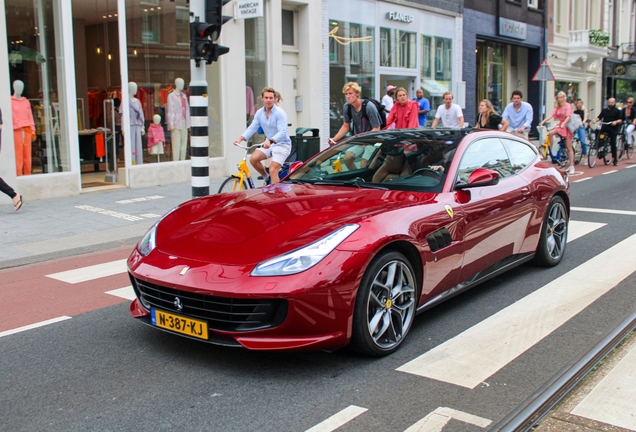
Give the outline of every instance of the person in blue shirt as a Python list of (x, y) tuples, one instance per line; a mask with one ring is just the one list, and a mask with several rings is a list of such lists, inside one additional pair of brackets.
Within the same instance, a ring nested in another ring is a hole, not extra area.
[(503, 120), (508, 122), (507, 132), (517, 134), (527, 139), (533, 118), (533, 107), (528, 103), (522, 101), (523, 96), (521, 91), (517, 90), (513, 90), (511, 98), (511, 103), (506, 106), (502, 116)]
[[(261, 175), (267, 184), (271, 178), (271, 183), (274, 184), (280, 181), (278, 174), (282, 166), (285, 162), (291, 151), (291, 140), (288, 133), (288, 125), (287, 116), (284, 110), (276, 105), (276, 92), (273, 88), (265, 87), (261, 93), (261, 100), (265, 106), (257, 111), (252, 122), (242, 135), (234, 141), (235, 145), (249, 139), (260, 127), (267, 138), (260, 147), (255, 150), (250, 157), (250, 163)], [(269, 168), (269, 176), (267, 173), (261, 161), (271, 157), (272, 159)]]
[(426, 127), (427, 115), (430, 110), (430, 103), (428, 99), (424, 97), (424, 93), (422, 89), (418, 88), (416, 92), (416, 96), (413, 100), (417, 102), (419, 106), (418, 119), (420, 127)]

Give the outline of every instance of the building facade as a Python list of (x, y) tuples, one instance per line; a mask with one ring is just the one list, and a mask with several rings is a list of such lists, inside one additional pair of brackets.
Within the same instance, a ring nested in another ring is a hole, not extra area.
[(529, 102), (534, 108), (535, 118), (534, 124), (538, 123), (540, 112), (540, 83), (531, 79), (545, 57), (545, 0), (496, 0), (492, 1), (464, 0), (463, 65), (467, 96), (465, 114), (465, 118), (471, 125), (475, 123), (479, 101), (486, 99), (491, 101), (496, 110), (502, 112), (508, 103), (512, 91), (519, 90), (523, 93), (525, 101)]
[(342, 89), (347, 82), (354, 81), (361, 85), (363, 96), (381, 99), (388, 85), (405, 88), (411, 98), (415, 97), (416, 89), (422, 88), (432, 107), (429, 124), (434, 114), (434, 108), (441, 104), (441, 96), (446, 91), (453, 91), (462, 104), (464, 96), (461, 56), (462, 52), (462, 7), (460, 1), (385, 2), (370, 0), (351, 0), (345, 1), (329, 0), (328, 53), (328, 108), (330, 123), (330, 136), (334, 136), (342, 124), (342, 112), (345, 100)]
[[(0, 175), (31, 200), (35, 199), (78, 194), (106, 180), (135, 188), (190, 180), (189, 146), (184, 158), (171, 148), (178, 135), (189, 143), (187, 121), (170, 123), (170, 112), (179, 119), (186, 110), (170, 109), (169, 98), (179, 77), (185, 82), (183, 93), (187, 97), (190, 79), (189, 38), (189, 6), (187, 0), (36, 0), (32, 2), (0, 0), (0, 7), (6, 12), (0, 20), (0, 39), (9, 48), (0, 52), (0, 106), (5, 124), (0, 162)], [(322, 128), (328, 124), (323, 107), (323, 56), (318, 55), (326, 44), (327, 4), (320, 1), (294, 1), (269, 0), (259, 2), (261, 13), (246, 19), (239, 14), (237, 1), (225, 5), (224, 14), (234, 18), (224, 25), (219, 44), (230, 47), (230, 53), (206, 68), (208, 87), (210, 177), (222, 177), (233, 171), (242, 156), (230, 143), (243, 132), (260, 104), (260, 91), (265, 86), (275, 87), (283, 97), (281, 105), (288, 114), (291, 132), (300, 126)], [(30, 174), (23, 170), (18, 174), (14, 140), (23, 146), (23, 136), (12, 133), (12, 97), (17, 87), (29, 102), (35, 130), (32, 140)], [(148, 133), (135, 135), (137, 130), (147, 132), (157, 114), (165, 139), (163, 155), (148, 151)], [(132, 114), (131, 123), (139, 120), (141, 127), (130, 129), (125, 121), (121, 122), (122, 133), (103, 132), (102, 127), (114, 132), (120, 107), (124, 116)], [(140, 110), (129, 107), (129, 82), (136, 82)], [(143, 160), (136, 160), (131, 144), (139, 138), (143, 146)]]

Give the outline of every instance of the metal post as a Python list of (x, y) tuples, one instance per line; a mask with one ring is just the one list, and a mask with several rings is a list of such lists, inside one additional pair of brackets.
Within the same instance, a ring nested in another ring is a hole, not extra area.
[[(197, 67), (195, 60), (191, 60), (190, 104), (191, 122), (191, 159), (192, 193), (193, 198), (209, 195), (210, 180), (209, 175), (209, 158), (208, 154), (209, 144), (208, 119), (208, 88), (206, 78), (206, 63), (201, 61)], [(190, 0), (190, 16), (191, 22), (196, 21), (205, 22), (205, 0)]]

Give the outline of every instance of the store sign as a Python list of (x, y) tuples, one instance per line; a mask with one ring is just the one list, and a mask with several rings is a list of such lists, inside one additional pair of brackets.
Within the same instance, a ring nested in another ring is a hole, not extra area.
[(234, 2), (235, 6), (235, 19), (242, 19), (262, 17), (263, 15), (263, 4), (264, 0), (237, 0)]
[(499, 18), (499, 35), (502, 36), (518, 39), (525, 40), (527, 32), (527, 27), (526, 23), (516, 21), (503, 18)]
[(157, 32), (153, 31), (143, 30), (142, 29), (141, 36), (142, 43), (157, 43), (158, 41), (158, 36)]
[(397, 12), (387, 12), (386, 17), (388, 19), (393, 21), (397, 21), (407, 23), (412, 23), (414, 20), (414, 16), (409, 14), (404, 14)]

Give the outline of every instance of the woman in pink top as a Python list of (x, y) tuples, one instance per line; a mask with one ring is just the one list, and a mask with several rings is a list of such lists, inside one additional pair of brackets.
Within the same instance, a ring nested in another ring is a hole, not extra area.
[(399, 129), (406, 128), (418, 128), (419, 126), (418, 116), (419, 112), (419, 106), (417, 102), (409, 99), (406, 90), (403, 88), (398, 88), (396, 92), (396, 100), (387, 118), (387, 129), (393, 124), (395, 123), (395, 128)]
[(568, 174), (574, 173), (574, 154), (572, 144), (573, 134), (566, 126), (572, 115), (572, 107), (566, 100), (565, 92), (561, 91), (557, 93), (556, 99), (557, 103), (551, 115), (544, 119), (539, 125), (542, 126), (548, 121), (553, 118), (559, 122), (556, 127), (549, 131), (548, 135), (550, 138), (551, 146), (553, 143), (555, 133), (566, 138), (566, 145), (570, 164), (567, 170)]

